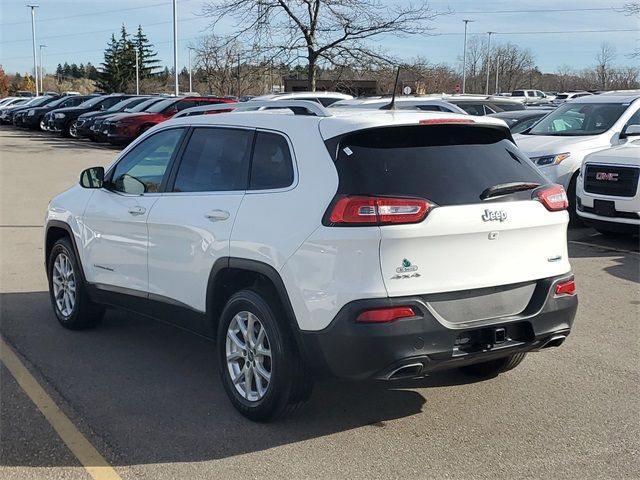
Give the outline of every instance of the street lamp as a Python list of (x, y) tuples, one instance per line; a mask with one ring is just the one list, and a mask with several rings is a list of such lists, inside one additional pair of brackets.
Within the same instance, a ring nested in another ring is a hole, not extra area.
[(192, 53), (193, 47), (188, 47), (188, 59), (189, 79), (189, 92), (193, 92), (192, 83)]
[(40, 7), (38, 6), (40, 5), (30, 4), (25, 5), (31, 9), (32, 36), (33, 52), (34, 75), (35, 81), (35, 93), (37, 97), (39, 93), (38, 82), (38, 68), (37, 64), (36, 43), (35, 15), (35, 9)]
[[(43, 93), (44, 92), (43, 79), (43, 60), (42, 49), (47, 47), (47, 45), (45, 44), (40, 44), (39, 46), (40, 66), (40, 89)], [(36, 78), (36, 82), (37, 84), (37, 80)]]
[(137, 47), (136, 45), (135, 54), (135, 58), (136, 62), (135, 66), (136, 78), (136, 95), (139, 95), (139, 52)]
[(473, 20), (465, 19), (463, 20), (464, 24), (464, 37), (463, 60), (463, 74), (462, 93), (464, 94), (465, 93), (466, 85), (466, 61), (467, 39), (467, 29), (468, 23), (473, 22)]
[(491, 59), (490, 54), (491, 39), (491, 35), (496, 32), (489, 31), (488, 33), (487, 31), (488, 37), (487, 54), (486, 59), (487, 57), (487, 67), (486, 82), (485, 95), (488, 95), (489, 86), (490, 68)]
[(178, 50), (177, 39), (178, 35), (177, 16), (177, 0), (173, 0), (173, 33), (174, 67), (174, 74), (175, 78), (174, 93), (177, 96), (179, 93), (179, 82), (178, 59)]

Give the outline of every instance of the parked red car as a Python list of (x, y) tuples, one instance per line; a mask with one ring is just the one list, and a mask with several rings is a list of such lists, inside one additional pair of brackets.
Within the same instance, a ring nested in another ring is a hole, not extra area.
[(236, 103), (235, 100), (219, 97), (170, 97), (155, 104), (143, 112), (120, 114), (110, 119), (107, 136), (108, 140), (111, 144), (127, 144), (144, 132), (155, 125), (169, 119), (177, 113), (185, 109), (201, 105), (227, 103)]

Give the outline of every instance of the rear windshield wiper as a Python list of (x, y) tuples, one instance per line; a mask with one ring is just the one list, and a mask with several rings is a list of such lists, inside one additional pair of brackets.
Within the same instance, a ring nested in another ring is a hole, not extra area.
[(513, 193), (521, 191), (530, 190), (540, 187), (541, 183), (513, 182), (511, 183), (498, 184), (485, 189), (480, 195), (480, 199), (485, 200), (492, 197)]

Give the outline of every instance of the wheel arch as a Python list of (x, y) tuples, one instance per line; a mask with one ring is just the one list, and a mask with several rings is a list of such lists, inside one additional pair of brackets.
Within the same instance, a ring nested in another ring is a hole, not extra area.
[(300, 341), (299, 328), (291, 302), (282, 278), (275, 268), (265, 263), (259, 261), (232, 257), (222, 257), (215, 262), (210, 273), (207, 287), (206, 308), (207, 317), (211, 323), (211, 327), (215, 333), (220, 315), (229, 297), (235, 292), (245, 288), (257, 287), (267, 291), (279, 304), (286, 318), (286, 323), (289, 327), (296, 344), (300, 347)]
[(47, 266), (48, 266), (49, 258), (51, 251), (56, 242), (62, 238), (67, 237), (71, 242), (77, 262), (79, 266), (83, 281), (85, 280), (84, 269), (74, 235), (71, 227), (67, 223), (57, 220), (52, 220), (47, 223), (45, 234), (45, 264), (47, 275), (49, 274)]

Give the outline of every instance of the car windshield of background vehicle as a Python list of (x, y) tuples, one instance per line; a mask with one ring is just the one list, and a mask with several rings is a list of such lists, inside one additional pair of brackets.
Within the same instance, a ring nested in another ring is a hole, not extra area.
[(605, 132), (611, 128), (628, 107), (621, 104), (604, 103), (598, 104), (576, 104), (570, 103), (562, 106), (545, 117), (527, 133), (531, 135), (568, 136), (580, 136), (597, 135)]
[(131, 113), (135, 113), (145, 111), (152, 105), (153, 105), (161, 101), (161, 99), (159, 98), (153, 98), (144, 101), (134, 107), (131, 107), (124, 110)]
[(106, 110), (105, 109), (105, 113), (115, 113), (121, 111), (122, 108), (127, 105), (132, 103), (136, 104), (134, 103), (140, 99), (135, 98), (127, 98), (115, 104)]
[(30, 103), (30, 106), (35, 107), (42, 105), (42, 104), (47, 102), (52, 97), (48, 96), (43, 96), (45, 97), (40, 97), (32, 103)]
[(170, 98), (159, 102), (146, 110), (146, 112), (153, 113), (159, 113), (161, 112), (172, 105), (178, 101), (178, 100), (174, 98)]
[(51, 102), (52, 103), (47, 104), (47, 107), (55, 107), (70, 99), (67, 97), (62, 97), (58, 99)]
[(104, 100), (104, 97), (98, 96), (99, 97), (92, 98), (85, 101), (78, 106), (80, 107), (91, 107), (99, 103)]

